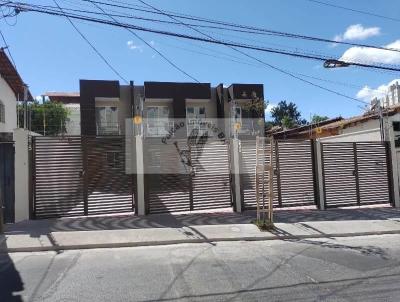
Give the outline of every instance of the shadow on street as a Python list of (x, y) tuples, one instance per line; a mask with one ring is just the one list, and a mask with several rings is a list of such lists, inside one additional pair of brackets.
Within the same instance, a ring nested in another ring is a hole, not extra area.
[[(23, 301), (21, 296), (17, 293), (24, 290), (24, 285), (21, 278), (19, 273), (16, 268), (11, 258), (8, 253), (2, 252), (0, 255), (0, 301), (8, 302), (11, 301)], [(4, 251), (7, 246), (5, 235), (0, 234), (0, 246)]]

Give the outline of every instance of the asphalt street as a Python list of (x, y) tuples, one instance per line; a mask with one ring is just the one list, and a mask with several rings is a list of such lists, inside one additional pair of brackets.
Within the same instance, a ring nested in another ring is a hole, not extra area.
[(376, 236), (282, 241), (280, 240), (257, 242), (224, 242), (213, 244), (189, 244), (149, 247), (83, 250), (58, 252), (0, 254), (0, 301), (396, 301), (400, 301), (400, 235), (382, 235)]

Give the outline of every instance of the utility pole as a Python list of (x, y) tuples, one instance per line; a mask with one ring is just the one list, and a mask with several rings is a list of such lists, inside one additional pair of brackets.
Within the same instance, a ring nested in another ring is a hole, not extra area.
[(386, 136), (385, 133), (385, 128), (383, 114), (383, 109), (380, 100), (376, 99), (374, 99), (371, 103), (371, 111), (377, 113), (379, 119), (380, 135), (382, 143), (384, 141), (385, 141)]

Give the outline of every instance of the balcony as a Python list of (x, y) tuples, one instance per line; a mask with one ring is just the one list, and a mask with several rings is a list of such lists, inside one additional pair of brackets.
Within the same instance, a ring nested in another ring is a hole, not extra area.
[(199, 136), (201, 136), (207, 134), (208, 137), (213, 137), (215, 132), (211, 129), (217, 127), (217, 120), (215, 119), (195, 118), (188, 118), (187, 121), (187, 135), (189, 136), (195, 129)]
[(121, 135), (121, 131), (119, 123), (99, 123), (101, 124), (96, 124), (96, 133), (98, 136), (117, 135)]
[(168, 135), (174, 127), (174, 122), (167, 119), (147, 119), (145, 122), (145, 127), (144, 131), (145, 137), (162, 137)]

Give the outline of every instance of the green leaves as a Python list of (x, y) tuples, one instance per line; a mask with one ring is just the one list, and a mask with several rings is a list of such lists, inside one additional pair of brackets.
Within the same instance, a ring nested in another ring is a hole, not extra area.
[[(40, 103), (36, 101), (28, 104), (28, 127), (32, 131), (44, 135), (58, 135), (66, 133), (66, 122), (70, 113), (68, 109), (64, 107), (63, 103), (53, 102), (48, 102)], [(23, 128), (24, 120), (24, 109), (22, 105), (18, 105), (19, 119), (19, 126)]]

